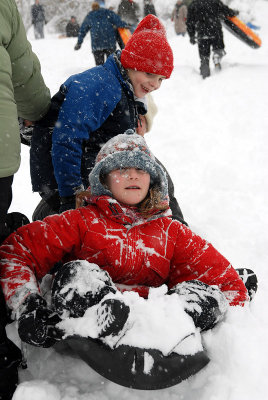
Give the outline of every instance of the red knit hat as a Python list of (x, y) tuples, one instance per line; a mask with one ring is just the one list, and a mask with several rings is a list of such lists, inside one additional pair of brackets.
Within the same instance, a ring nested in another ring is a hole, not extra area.
[(169, 78), (174, 67), (173, 64), (173, 53), (171, 48), (167, 41), (165, 29), (163, 25), (158, 18), (153, 15), (149, 14), (139, 23), (136, 29), (123, 50), (121, 54), (121, 63), (125, 69), (131, 69), (166, 76), (164, 77)]

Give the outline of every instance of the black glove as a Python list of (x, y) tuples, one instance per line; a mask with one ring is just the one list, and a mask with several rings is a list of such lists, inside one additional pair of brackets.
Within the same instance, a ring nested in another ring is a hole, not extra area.
[(194, 45), (195, 43), (196, 45), (196, 41), (195, 37), (190, 37), (190, 43)]
[(18, 332), (21, 339), (23, 341), (34, 346), (41, 347), (50, 347), (57, 341), (61, 340), (64, 334), (62, 330), (54, 326), (61, 321), (61, 318), (53, 311), (47, 308), (47, 303), (39, 294), (30, 294), (21, 306), (22, 311), (18, 321)]
[(185, 311), (187, 313), (191, 316), (195, 324), (195, 326), (201, 329), (201, 331), (207, 330), (213, 328), (223, 317), (228, 305), (228, 303), (224, 295), (218, 287), (209, 285), (197, 280), (193, 280), (177, 284), (175, 287), (168, 291), (169, 295), (174, 293), (178, 294), (184, 303)]
[(68, 210), (77, 208), (76, 207), (76, 197), (74, 194), (73, 196), (61, 197), (60, 200), (60, 207), (59, 212), (61, 213)]
[(81, 48), (81, 44), (77, 43), (74, 48), (74, 50), (79, 50)]

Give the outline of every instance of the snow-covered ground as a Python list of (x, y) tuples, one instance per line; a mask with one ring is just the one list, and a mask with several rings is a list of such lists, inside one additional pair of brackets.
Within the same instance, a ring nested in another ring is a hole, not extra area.
[[(186, 220), (192, 229), (213, 243), (215, 247), (227, 257), (236, 268), (249, 267), (254, 269), (259, 279), (259, 291), (249, 307), (230, 309), (225, 320), (215, 329), (203, 335), (204, 344), (212, 361), (200, 373), (184, 382), (171, 388), (157, 391), (140, 391), (124, 388), (106, 380), (93, 371), (82, 361), (58, 354), (52, 349), (28, 348), (28, 369), (21, 372), (21, 383), (14, 395), (13, 400), (102, 400), (121, 399), (136, 400), (142, 396), (144, 400), (160, 399), (165, 400), (266, 400), (268, 390), (267, 376), (268, 372), (268, 322), (266, 306), (268, 301), (268, 254), (266, 249), (268, 224), (267, 200), (268, 188), (268, 135), (267, 93), (268, 83), (268, 2), (263, 0), (258, 0), (255, 5), (256, 12), (255, 23), (261, 26), (259, 33), (263, 41), (262, 48), (254, 50), (242, 43), (225, 30), (224, 34), (227, 54), (222, 63), (222, 70), (218, 75), (213, 72), (210, 78), (202, 80), (199, 74), (199, 61), (197, 47), (190, 45), (188, 37), (177, 37), (170, 22), (165, 23), (175, 58), (175, 68), (170, 80), (163, 82), (161, 89), (153, 95), (159, 109), (153, 127), (146, 139), (156, 156), (163, 162), (173, 178), (178, 199)], [(94, 66), (94, 61), (90, 48), (89, 34), (80, 51), (74, 52), (75, 39), (60, 39), (56, 36), (46, 36), (45, 40), (35, 41), (31, 30), (28, 37), (41, 62), (44, 78), (53, 95), (58, 89), (60, 84), (71, 75)], [(14, 198), (10, 211), (23, 211), (30, 219), (33, 211), (39, 200), (39, 196), (31, 192), (29, 173), (29, 149), (23, 145), (21, 167), (14, 180)], [(10, 325), (8, 334), (16, 340), (15, 327)]]

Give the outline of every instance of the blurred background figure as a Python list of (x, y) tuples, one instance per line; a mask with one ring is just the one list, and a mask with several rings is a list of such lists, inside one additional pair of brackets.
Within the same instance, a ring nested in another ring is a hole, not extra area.
[(178, 0), (172, 12), (171, 19), (173, 23), (174, 20), (174, 28), (177, 35), (182, 35), (183, 37), (186, 33), (187, 29), (186, 20), (187, 22), (187, 7), (184, 1), (185, 0)]
[(89, 30), (91, 34), (91, 44), (92, 50), (95, 60), (96, 65), (100, 65), (104, 63), (106, 55), (107, 59), (116, 49), (117, 36), (115, 29), (119, 27), (123, 28), (127, 27), (127, 23), (122, 20), (119, 16), (112, 11), (107, 9), (101, 8), (98, 2), (92, 2), (92, 11), (88, 13), (83, 22), (80, 29), (77, 43), (74, 49), (79, 50), (86, 35)]
[(71, 18), (67, 24), (66, 27), (66, 36), (69, 37), (77, 37), (79, 32), (80, 26), (77, 22), (76, 18), (75, 16), (71, 16)]
[(144, 17), (148, 15), (149, 14), (151, 14), (157, 16), (156, 12), (155, 7), (152, 0), (144, 0)]
[(33, 5), (31, 9), (32, 19), (32, 23), (34, 27), (34, 31), (35, 39), (39, 39), (44, 38), (44, 26), (46, 22), (45, 15), (44, 7), (39, 3), (39, 0), (35, 0), (35, 4)]
[(210, 68), (209, 64), (211, 51), (212, 47), (213, 55), (213, 62), (216, 70), (221, 70), (221, 59), (226, 54), (221, 21), (221, 17), (228, 16), (232, 17), (238, 14), (238, 11), (230, 8), (219, 0), (193, 0), (188, 8), (187, 26), (187, 30), (190, 37), (190, 43), (193, 44), (198, 43), (198, 48), (200, 60), (200, 73), (204, 79), (210, 76)]
[(121, 0), (121, 1), (118, 7), (117, 13), (123, 20), (127, 22), (128, 25), (131, 32), (132, 34), (136, 28), (140, 18), (141, 14), (139, 6), (135, 1), (131, 0)]

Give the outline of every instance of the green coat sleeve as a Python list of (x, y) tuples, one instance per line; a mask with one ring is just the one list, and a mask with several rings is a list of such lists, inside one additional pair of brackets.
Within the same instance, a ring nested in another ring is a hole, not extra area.
[(31, 121), (39, 120), (42, 116), (46, 114), (50, 104), (50, 91), (46, 86), (43, 79), (38, 58), (32, 51), (31, 46), (27, 39), (24, 26), (14, 0), (1, 0), (0, 5), (0, 127), (0, 177), (4, 177), (12, 175), (16, 172), (19, 167), (20, 161), (20, 139), (18, 123), (18, 116)]

